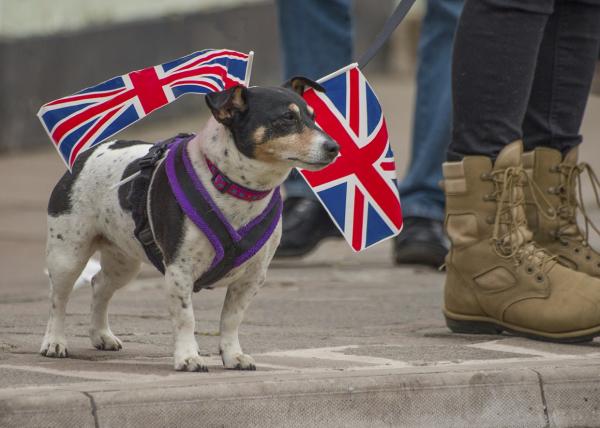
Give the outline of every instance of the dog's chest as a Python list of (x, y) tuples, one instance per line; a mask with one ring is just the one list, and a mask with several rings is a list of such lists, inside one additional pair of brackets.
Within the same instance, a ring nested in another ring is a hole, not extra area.
[[(178, 271), (187, 272), (191, 278), (197, 279), (208, 270), (215, 256), (215, 251), (205, 234), (200, 231), (189, 219), (184, 219), (184, 234), (176, 256), (173, 261)], [(265, 274), (281, 238), (281, 221), (279, 221), (274, 231), (260, 251), (247, 261), (232, 269), (222, 278), (213, 284), (209, 288), (225, 286), (248, 277), (254, 277)]]
[[(230, 192), (218, 189), (211, 179), (221, 173), (208, 163), (201, 152), (188, 151), (188, 140), (179, 140), (171, 144), (166, 160), (155, 172), (151, 191), (152, 222), (154, 226), (156, 241), (161, 247), (166, 267), (173, 263), (185, 263), (190, 258), (195, 261), (200, 261), (194, 275), (201, 274), (194, 282), (194, 291), (213, 285), (235, 268), (239, 267), (257, 255), (268, 241), (280, 220), (281, 208), (281, 200), (279, 189), (265, 192), (257, 199), (241, 199), (244, 190), (238, 187)], [(182, 236), (182, 245), (174, 245), (172, 230), (180, 228), (167, 226), (173, 221), (173, 199), (167, 198), (167, 212), (172, 213), (166, 218), (155, 215), (164, 205), (155, 202), (164, 199), (160, 193), (172, 194), (181, 211), (185, 214), (185, 232)], [(150, 245), (144, 244), (150, 258), (154, 261), (158, 258)], [(200, 162), (192, 163), (191, 152), (200, 158)], [(206, 267), (206, 252), (210, 252), (210, 267)], [(155, 266), (162, 271), (162, 264), (155, 262)], [(136, 223), (141, 224), (136, 218)]]

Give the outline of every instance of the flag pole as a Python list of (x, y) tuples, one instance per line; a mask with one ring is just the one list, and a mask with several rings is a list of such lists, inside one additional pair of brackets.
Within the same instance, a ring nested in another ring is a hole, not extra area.
[(354, 68), (358, 66), (358, 63), (352, 63), (348, 65), (325, 76), (317, 80), (317, 83), (321, 83), (344, 73), (350, 69)]
[(254, 51), (250, 51), (248, 55), (248, 60), (245, 77), (244, 82), (245, 87), (249, 87), (250, 80), (252, 67), (253, 63)]

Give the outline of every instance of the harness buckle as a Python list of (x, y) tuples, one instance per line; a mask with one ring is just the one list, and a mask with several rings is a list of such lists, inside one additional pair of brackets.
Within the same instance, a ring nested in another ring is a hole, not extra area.
[(141, 169), (152, 167), (162, 158), (164, 154), (168, 147), (168, 144), (162, 143), (152, 146), (147, 154), (140, 159), (138, 163)]
[(151, 230), (150, 227), (146, 227), (139, 232), (138, 237), (138, 239), (145, 247), (154, 243), (154, 238)]

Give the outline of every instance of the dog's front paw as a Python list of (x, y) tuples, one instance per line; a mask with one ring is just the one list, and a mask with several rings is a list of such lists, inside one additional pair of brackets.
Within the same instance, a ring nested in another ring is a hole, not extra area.
[(101, 330), (95, 331), (91, 330), (90, 333), (90, 339), (92, 344), (96, 349), (101, 350), (116, 351), (121, 350), (123, 346), (121, 340), (114, 335), (111, 331), (107, 330)]
[(175, 362), (174, 366), (176, 371), (199, 372), (208, 372), (208, 368), (203, 358), (197, 354), (185, 357), (175, 357)]
[(68, 357), (68, 353), (66, 340), (62, 339), (51, 339), (46, 340), (45, 338), (40, 350), (40, 354), (46, 357), (55, 358), (64, 358)]
[(252, 371), (256, 370), (256, 365), (254, 359), (250, 355), (242, 353), (237, 353), (229, 356), (225, 353), (222, 353), (222, 358), (225, 369), (245, 370)]

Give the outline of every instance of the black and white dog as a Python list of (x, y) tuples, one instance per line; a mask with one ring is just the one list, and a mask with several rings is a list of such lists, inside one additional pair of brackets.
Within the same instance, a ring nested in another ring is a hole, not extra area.
[[(315, 125), (313, 112), (301, 96), (306, 87), (323, 90), (318, 84), (304, 78), (294, 78), (283, 87), (236, 87), (206, 96), (206, 101), (213, 115), (203, 130), (186, 144), (184, 150), (193, 171), (218, 209), (235, 230), (241, 230), (264, 211), (293, 167), (318, 170), (332, 162), (338, 154), (339, 146)], [(79, 156), (71, 173), (66, 173), (57, 184), (50, 198), (48, 210), (47, 264), (50, 281), (50, 315), (40, 353), (48, 357), (68, 357), (67, 343), (64, 330), (66, 305), (73, 286), (92, 254), (99, 250), (101, 257), (101, 269), (92, 280), (93, 296), (91, 310), (90, 338), (93, 345), (101, 350), (119, 350), (123, 344), (110, 330), (107, 314), (108, 304), (115, 291), (124, 286), (137, 275), (141, 262), (150, 262), (144, 249), (134, 234), (135, 225), (123, 186), (117, 190), (112, 186), (129, 175), (138, 160), (147, 154), (151, 144), (139, 141), (112, 141), (98, 145)], [(216, 253), (215, 247), (205, 232), (192, 222), (171, 192), (166, 178), (154, 178), (153, 187), (158, 194), (151, 202), (153, 218), (160, 217), (161, 227), (153, 226), (154, 239), (163, 254), (166, 296), (174, 332), (174, 368), (183, 371), (206, 371), (206, 363), (199, 355), (194, 333), (195, 324), (191, 298), (195, 281), (210, 269)], [(250, 301), (264, 282), (267, 269), (281, 237), (280, 214), (273, 232), (254, 255), (229, 271), (217, 284), (228, 286), (220, 321), (220, 351), (224, 366), (231, 369), (254, 370), (254, 360), (242, 351), (238, 338), (238, 330)], [(242, 199), (215, 187), (213, 172), (209, 164), (238, 187), (270, 195), (256, 200)]]

